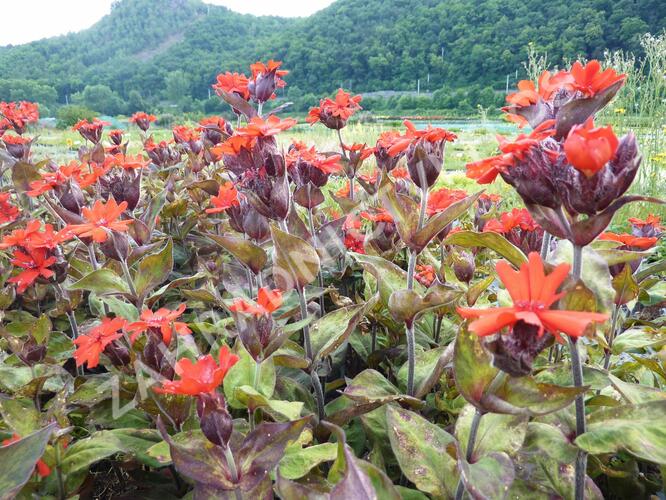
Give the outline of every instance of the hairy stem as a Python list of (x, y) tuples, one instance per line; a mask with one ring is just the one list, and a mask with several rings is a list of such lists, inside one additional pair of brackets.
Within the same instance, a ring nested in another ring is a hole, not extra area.
[(413, 290), (414, 286), (415, 269), (417, 257), (416, 251), (411, 251), (410, 253), (407, 274), (407, 287), (409, 290)]
[[(238, 470), (237, 469), (233, 454), (228, 444), (224, 449), (225, 456), (231, 477), (233, 483), (238, 484), (239, 480)], [(237, 485), (234, 490), (236, 500), (242, 500), (242, 495), (240, 490)]]
[(410, 321), (406, 326), (407, 353), (408, 355), (408, 369), (407, 392), (408, 396), (414, 396), (415, 389), (414, 386), (415, 358), (415, 338), (413, 321)]
[[(470, 428), (470, 432), (467, 445), (465, 458), (468, 463), (471, 461), (481, 419), (483, 415), (478, 409), (475, 412)], [(460, 478), (457, 487), (455, 497), (456, 500), (460, 500), (464, 497), (465, 487), (462, 478)]]
[(549, 251), (551, 242), (551, 237), (550, 233), (546, 232), (544, 232), (543, 236), (541, 249), (540, 253), (542, 260), (546, 260), (548, 256)]
[(318, 374), (315, 368), (311, 372), (311, 378), (313, 387), (315, 392), (317, 407), (318, 417), (319, 421), (325, 420), (325, 397), (322, 385)]
[[(308, 361), (312, 361), (313, 356), (310, 335), (309, 325), (305, 325), (302, 330), (303, 334), (304, 346), (306, 357)], [(307, 304), (305, 290), (304, 288), (299, 288), (298, 292), (300, 303), (300, 307), (301, 319), (304, 320), (308, 317)]]
[[(575, 500), (584, 500), (587, 457), (587, 453), (579, 449), (575, 465)], [(569, 344), (571, 356), (571, 363), (572, 375), (574, 386), (578, 388), (583, 387), (584, 383), (583, 374), (583, 369), (577, 345), (577, 339), (569, 336)], [(585, 398), (584, 394), (580, 394), (575, 398), (576, 421), (576, 436), (579, 436), (586, 432), (585, 411)], [(582, 273), (582, 254), (583, 247), (574, 244), (573, 264), (572, 275), (575, 281), (580, 280)]]
[[(318, 246), (318, 239), (315, 232), (314, 223), (314, 219), (313, 215), (312, 208), (308, 208), (308, 222), (311, 235), (313, 239), (313, 243), (316, 249)], [(324, 298), (323, 293), (319, 298), (320, 312), (321, 316), (325, 316), (325, 309)], [(322, 271), (320, 266), (318, 273), (318, 281), (320, 288), (324, 289), (324, 283)]]

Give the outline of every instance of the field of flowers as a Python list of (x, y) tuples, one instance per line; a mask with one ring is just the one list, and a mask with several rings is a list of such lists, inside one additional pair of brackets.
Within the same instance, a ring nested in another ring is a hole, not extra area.
[(538, 72), (535, 81), (521, 81), (502, 111), (518, 127), (511, 137), (479, 132), (459, 133), (432, 126), (351, 123), (363, 101), (341, 89), (310, 110), (304, 126), (279, 107), (263, 112), (288, 73), (278, 61), (251, 64), (250, 74), (220, 73), (213, 90), (231, 107), (235, 120), (214, 116), (167, 130), (155, 128), (156, 116), (141, 112), (131, 117), (131, 130), (112, 129), (103, 120), (80, 121), (68, 133), (36, 128), (38, 105), (26, 102), (0, 104), (0, 498), (388, 499), (461, 498), (647, 498), (665, 489), (666, 467), (665, 255), (661, 244), (663, 201), (631, 186), (641, 176), (642, 150), (632, 130), (619, 137), (604, 121), (610, 103), (620, 101), (628, 76), (596, 61), (576, 62), (567, 70)]

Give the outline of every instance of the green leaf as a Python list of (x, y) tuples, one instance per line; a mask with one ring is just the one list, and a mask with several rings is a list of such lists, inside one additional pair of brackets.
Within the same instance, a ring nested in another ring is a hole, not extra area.
[(532, 376), (523, 377), (504, 377), (504, 383), (499, 385), (492, 394), (487, 394), (483, 402), (490, 411), (526, 415), (545, 415), (569, 406), (579, 394), (584, 393), (589, 387), (578, 388), (571, 386), (561, 386), (537, 382)]
[(311, 325), (310, 332), (313, 351), (315, 353), (314, 362), (325, 358), (341, 346), (348, 338), (354, 330), (368, 308), (368, 304), (362, 303), (340, 308), (328, 313), (316, 321)]
[(31, 400), (27, 399), (13, 398), (15, 399), (0, 399), (0, 414), (4, 423), (10, 427), (14, 432), (20, 436), (26, 436), (36, 431), (39, 427), (40, 415)]
[(666, 393), (655, 388), (638, 384), (633, 384), (625, 382), (609, 373), (609, 379), (614, 389), (618, 391), (627, 402), (631, 404), (638, 404), (651, 401), (666, 400)]
[(666, 420), (666, 400), (659, 400), (640, 404), (623, 406), (598, 410), (590, 415), (588, 419), (587, 432), (578, 437), (575, 442), (579, 447), (592, 454), (616, 453), (622, 451), (626, 452), (640, 459), (656, 463), (662, 465), (666, 465), (666, 428), (663, 424)]
[[(447, 364), (451, 361), (453, 353), (452, 345), (423, 351), (417, 351), (415, 361), (414, 382), (416, 389), (415, 396), (422, 399), (430, 390), (437, 383)], [(408, 362), (405, 362), (400, 368), (397, 375), (397, 379), (400, 387), (406, 390), (408, 374)]]
[(623, 332), (614, 339), (612, 347), (612, 353), (616, 355), (626, 352), (650, 347), (655, 348), (662, 346), (666, 344), (666, 333), (659, 333), (648, 328), (633, 327)]
[(235, 388), (234, 395), (237, 400), (249, 409), (254, 410), (257, 408), (265, 408), (269, 414), (277, 414), (288, 420), (295, 420), (301, 417), (301, 415), (304, 403), (299, 401), (292, 401), (270, 400), (256, 390), (249, 386), (241, 386)]
[(474, 499), (487, 499), (504, 498), (515, 477), (515, 473), (514, 466), (510, 458), (506, 454), (494, 452), (470, 464), (463, 460), (459, 460), (459, 466), (462, 480), (469, 495)]
[(55, 424), (51, 424), (46, 427), (15, 442), (6, 446), (0, 446), (0, 480), (0, 500), (12, 500), (30, 478), (38, 461), (43, 455), (50, 437), (56, 426)]
[(173, 243), (170, 238), (162, 249), (145, 257), (139, 262), (137, 271), (134, 277), (134, 283), (138, 297), (144, 297), (156, 287), (165, 281), (173, 269), (174, 260), (173, 259)]
[(284, 457), (281, 460), (279, 466), (279, 472), (281, 476), (287, 479), (298, 479), (308, 474), (310, 470), (322, 463), (335, 460), (337, 453), (337, 445), (333, 443), (324, 443), (304, 448), (296, 447), (287, 447)]
[(229, 252), (237, 259), (251, 270), (255, 275), (260, 273), (263, 269), (267, 261), (267, 256), (265, 251), (260, 247), (249, 240), (229, 235), (220, 235), (208, 234), (207, 236)]
[(481, 402), (487, 389), (500, 371), (492, 366), (490, 354), (484, 349), (478, 336), (462, 328), (456, 337), (453, 363), (456, 386), (461, 395), (470, 403), (482, 411), (486, 411)]
[(527, 259), (523, 252), (498, 233), (488, 232), (461, 231), (450, 235), (446, 239), (442, 244), (449, 245), (455, 245), (468, 248), (475, 247), (482, 247), (490, 249), (496, 252), (507, 260), (516, 267), (520, 267), (521, 264), (527, 262)]
[(93, 271), (68, 287), (69, 290), (86, 290), (94, 292), (98, 295), (114, 294), (123, 294), (130, 295), (129, 287), (123, 279), (110, 269), (104, 268)]
[[(515, 455), (522, 446), (527, 432), (528, 416), (488, 413), (483, 415), (480, 421), (478, 433), (473, 452), (473, 462), (493, 452), (503, 452), (510, 456)], [(469, 437), (469, 433), (475, 410), (474, 406), (468, 405), (463, 408), (456, 422), (455, 435), (459, 443), (466, 448)]]
[(456, 219), (463, 215), (473, 204), (484, 191), (480, 191), (454, 203), (428, 220), (426, 224), (414, 235), (413, 240), (416, 248), (424, 249), (432, 239), (451, 223)]
[[(392, 293), (406, 288), (407, 280), (407, 273), (397, 265), (381, 257), (363, 254), (351, 253), (349, 254), (369, 273), (377, 280), (379, 294), (384, 305), (388, 306), (389, 300)], [(425, 291), (425, 288), (415, 280), (414, 287), (414, 291), (422, 295)]]
[[(223, 384), (225, 397), (229, 405), (233, 408), (240, 409), (247, 407), (236, 398), (235, 391), (236, 387), (244, 386), (248, 386), (252, 387), (254, 383), (255, 369), (256, 364), (254, 360), (245, 349), (240, 342), (236, 342), (236, 353), (240, 359), (229, 371), (225, 376)], [(272, 357), (261, 362), (260, 375), (260, 381), (258, 387), (258, 392), (265, 397), (270, 399), (274, 391), (276, 379), (275, 367)]]
[(455, 301), (462, 295), (462, 291), (445, 284), (438, 284), (429, 288), (423, 297), (413, 290), (405, 289), (394, 291), (389, 298), (388, 307), (394, 319), (399, 322), (412, 323), (418, 315), (430, 310), (451, 304)]
[(64, 474), (70, 475), (87, 469), (94, 463), (123, 451), (121, 443), (116, 439), (110, 438), (109, 431), (99, 431), (94, 433), (89, 437), (75, 442), (66, 449), (62, 462), (62, 469)]
[(316, 280), (320, 266), (319, 257), (314, 247), (304, 240), (298, 237), (282, 231), (275, 226), (271, 226), (271, 233), (274, 246), (273, 269), (273, 276), (277, 287), (284, 291), (296, 288), (302, 288)]
[(615, 297), (614, 301), (616, 305), (622, 305), (636, 298), (639, 293), (639, 286), (632, 274), (631, 268), (628, 264), (623, 267), (623, 270), (612, 279), (612, 285), (615, 291)]
[(12, 166), (11, 171), (12, 183), (18, 194), (19, 193), (23, 193), (30, 190), (30, 183), (37, 180), (42, 179), (38, 169), (35, 165), (22, 161), (18, 161)]
[(386, 405), (386, 412), (391, 446), (402, 471), (408, 479), (414, 483), (418, 489), (437, 497), (453, 497), (455, 492), (458, 479), (456, 460), (450, 456), (447, 449), (455, 440), (449, 433), (415, 413), (392, 405)]

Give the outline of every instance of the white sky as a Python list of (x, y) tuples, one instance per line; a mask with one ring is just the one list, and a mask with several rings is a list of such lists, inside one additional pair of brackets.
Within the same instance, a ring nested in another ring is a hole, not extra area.
[[(89, 27), (110, 11), (110, 6), (113, 0), (1, 0), (3, 24), (0, 30), (0, 46), (10, 44), (16, 45), (39, 39), (81, 30)], [(206, 3), (223, 5), (237, 12), (259, 15), (279, 15), (289, 17), (306, 16), (331, 4), (334, 0), (206, 0)]]

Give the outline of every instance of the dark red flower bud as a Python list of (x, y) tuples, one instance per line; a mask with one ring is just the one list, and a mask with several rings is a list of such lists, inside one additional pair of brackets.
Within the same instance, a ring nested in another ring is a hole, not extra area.
[(26, 365), (33, 366), (43, 361), (47, 352), (47, 348), (46, 344), (39, 344), (31, 337), (22, 345), (20, 350), (16, 354)]
[(266, 239), (270, 233), (270, 227), (267, 219), (248, 204), (244, 212), (242, 222), (242, 231), (255, 241), (262, 241)]
[(131, 359), (129, 351), (127, 347), (122, 343), (116, 340), (106, 346), (103, 352), (109, 359), (114, 366), (119, 368), (125, 366), (129, 365)]
[(111, 236), (99, 245), (102, 252), (107, 258), (119, 261), (126, 260), (129, 254), (129, 239), (126, 233), (122, 233), (115, 231), (113, 231)]
[(202, 432), (210, 442), (218, 446), (226, 447), (233, 431), (233, 420), (226, 407), (226, 403), (221, 395), (217, 393), (205, 394), (207, 393), (198, 394), (197, 403), (197, 411), (200, 421), (200, 425)]
[(69, 182), (63, 186), (60, 186), (56, 188), (55, 192), (61, 205), (69, 211), (76, 214), (81, 214), (81, 209), (85, 203), (85, 199), (82, 191), (79, 185), (74, 182)]
[(408, 170), (412, 181), (419, 187), (423, 189), (427, 189), (434, 185), (441, 171), (444, 158), (444, 141), (433, 143), (426, 141), (419, 141), (410, 145), (406, 153)]
[(107, 174), (99, 179), (102, 197), (108, 200), (109, 196), (113, 197), (117, 203), (127, 202), (127, 209), (131, 211), (136, 207), (139, 201), (141, 192), (141, 181), (142, 177), (141, 170), (136, 171), (126, 171), (111, 173)]
[(475, 270), (475, 261), (474, 257), (470, 252), (464, 251), (456, 251), (451, 253), (453, 264), (453, 268), (456, 278), (460, 281), (468, 283), (472, 280)]
[[(532, 147), (522, 161), (517, 161), (514, 165), (499, 173), (506, 182), (513, 186), (526, 204), (534, 204), (556, 209), (561, 205), (560, 197), (553, 178), (553, 162), (550, 153), (543, 147)], [(545, 139), (544, 143), (546, 147), (558, 148), (557, 143), (551, 139)]]

